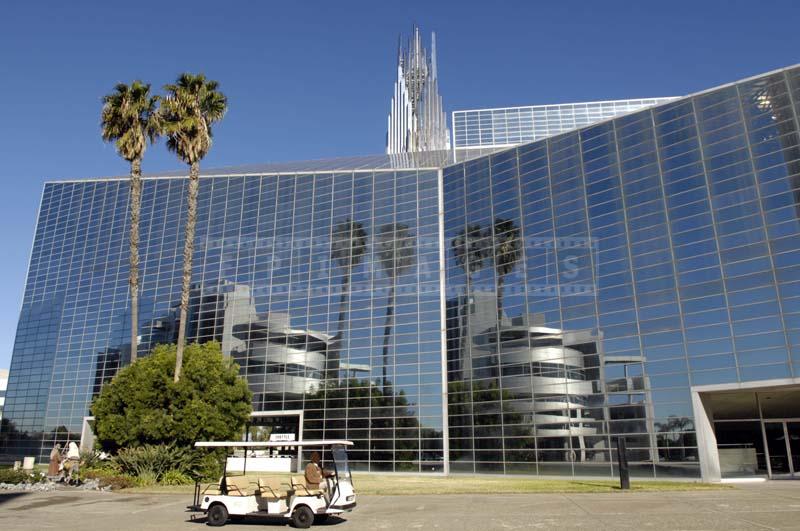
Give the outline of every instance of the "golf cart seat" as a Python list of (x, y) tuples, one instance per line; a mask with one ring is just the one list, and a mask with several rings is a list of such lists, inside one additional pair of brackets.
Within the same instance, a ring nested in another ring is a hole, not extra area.
[(249, 496), (250, 482), (247, 476), (226, 476), (226, 482), (228, 494), (230, 496)]
[(275, 500), (285, 498), (287, 498), (287, 494), (288, 486), (281, 482), (280, 478), (272, 478), (268, 477), (264, 478), (261, 477), (257, 479), (258, 490), (256, 494), (264, 498)]
[(307, 482), (304, 476), (291, 476), (291, 485), (298, 495), (305, 496), (319, 496), (324, 494), (324, 492), (321, 488), (317, 487), (310, 487)]

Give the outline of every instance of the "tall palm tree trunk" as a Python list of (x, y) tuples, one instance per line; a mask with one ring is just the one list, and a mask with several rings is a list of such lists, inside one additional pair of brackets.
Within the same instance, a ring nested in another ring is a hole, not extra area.
[(140, 236), (139, 232), (142, 188), (141, 173), (141, 159), (137, 158), (131, 161), (130, 188), (130, 258), (129, 284), (131, 305), (131, 348), (130, 359), (131, 363), (136, 361), (138, 353), (138, 300), (139, 278), (139, 246)]
[(181, 374), (187, 327), (192, 267), (192, 263), (197, 215), (197, 199), (199, 187), (199, 162), (191, 163), (187, 196), (187, 219), (185, 229), (185, 241), (183, 257), (182, 285), (180, 309), (180, 316), (176, 355), (176, 364), (174, 376), (174, 382), (179, 382)]
[(343, 337), (343, 332), (349, 292), (350, 270), (346, 269), (345, 274), (342, 280), (338, 319), (337, 330), (337, 340), (335, 349), (330, 352), (330, 357), (326, 363), (328, 370), (325, 378), (331, 378), (338, 377), (338, 373), (340, 365), (341, 344)]
[(497, 303), (498, 331), (501, 324), (503, 316), (503, 312), (504, 296), (503, 290), (504, 284), (504, 275), (498, 275), (497, 282)]
[(458, 346), (459, 358), (457, 361), (458, 378), (463, 378), (465, 366), (469, 359), (469, 374), (471, 374), (472, 363), (471, 360), (471, 338), (469, 337), (469, 329), (470, 309), (472, 300), (472, 275), (467, 267), (466, 274), (466, 292), (462, 303), (459, 309), (459, 333)]
[(394, 313), (395, 288), (394, 283), (394, 279), (393, 277), (388, 297), (384, 332), (383, 353), (383, 372), (382, 385), (384, 393), (388, 387), (387, 368), (388, 361), (389, 341), (393, 323)]

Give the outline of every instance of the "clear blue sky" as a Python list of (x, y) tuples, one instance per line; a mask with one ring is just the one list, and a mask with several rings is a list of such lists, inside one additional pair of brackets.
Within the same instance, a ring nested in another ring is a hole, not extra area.
[[(800, 61), (800, 4), (792, 1), (590, 2), (556, 1), (350, 2), (343, 0), (310, 2), (224, 1), (43, 2), (5, 3), (0, 10), (0, 181), (3, 203), (0, 213), (4, 258), (0, 263), (0, 368), (9, 366), (40, 194), (44, 180), (126, 174), (127, 166), (99, 136), (100, 99), (117, 82), (141, 79), (159, 88), (182, 71), (201, 71), (218, 80), (230, 103), (230, 111), (217, 130), (214, 147), (204, 162), (205, 167), (286, 160), (380, 153), (383, 147), (387, 111), (393, 83), (397, 37), (416, 21), (426, 32), (437, 31), (441, 90), (447, 110), (620, 98), (683, 95)], [(144, 161), (145, 172), (178, 168), (180, 163), (160, 145), (149, 149)]]

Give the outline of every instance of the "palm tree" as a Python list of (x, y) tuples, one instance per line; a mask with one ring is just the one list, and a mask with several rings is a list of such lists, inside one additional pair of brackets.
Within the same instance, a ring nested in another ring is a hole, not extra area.
[(158, 138), (160, 127), (157, 109), (158, 97), (150, 95), (150, 85), (137, 80), (128, 85), (124, 83), (117, 84), (112, 93), (104, 96), (101, 117), (101, 134), (104, 141), (113, 142), (119, 155), (130, 163), (130, 258), (129, 285), (131, 301), (131, 363), (136, 362), (138, 346), (138, 300), (139, 278), (139, 232), (142, 188), (141, 171), (141, 164), (148, 140), (152, 143)]
[(383, 351), (383, 378), (382, 384), (384, 392), (388, 386), (387, 371), (389, 340), (393, 323), (395, 299), (395, 280), (407, 271), (415, 263), (415, 240), (407, 225), (400, 223), (385, 224), (380, 230), (378, 237), (378, 257), (382, 268), (390, 283), (385, 324)]
[(451, 243), (455, 257), (456, 264), (464, 270), (467, 278), (467, 291), (469, 292), (471, 287), (472, 275), (480, 270), (484, 267), (486, 259), (490, 257), (491, 252), (487, 245), (492, 236), (484, 232), (479, 224), (469, 224), (466, 228), (461, 230), (453, 239)]
[(202, 74), (182, 73), (175, 83), (164, 86), (167, 95), (161, 99), (161, 113), (163, 121), (163, 130), (167, 138), (167, 147), (190, 167), (187, 197), (187, 215), (183, 259), (182, 285), (175, 374), (174, 381), (178, 382), (180, 378), (188, 317), (188, 311), (197, 210), (197, 199), (199, 187), (199, 163), (210, 150), (212, 143), (212, 124), (221, 120), (227, 109), (227, 98), (218, 89), (218, 82), (207, 78)]
[(456, 265), (463, 269), (466, 276), (465, 295), (458, 308), (458, 347), (459, 353), (457, 357), (459, 365), (466, 362), (468, 355), (466, 351), (469, 347), (470, 341), (463, 342), (468, 333), (468, 318), (470, 305), (472, 301), (472, 278), (474, 274), (483, 269), (487, 261), (491, 259), (491, 228), (485, 230), (478, 224), (469, 224), (451, 240), (451, 246), (453, 250)]
[[(360, 222), (353, 221), (348, 218), (344, 221), (337, 224), (333, 229), (331, 245), (331, 261), (343, 269), (338, 321), (337, 346), (341, 343), (343, 335), (343, 326), (349, 293), (349, 287), (352, 271), (361, 261), (366, 251), (367, 241), (367, 233)], [(338, 346), (335, 352), (331, 350), (327, 365), (331, 376), (339, 370)]]
[(493, 229), (494, 235), (493, 250), (495, 273), (496, 271), (496, 285), (498, 320), (498, 327), (502, 321), (503, 309), (503, 298), (504, 300), (503, 287), (506, 276), (512, 272), (518, 263), (521, 257), (521, 245), (520, 230), (513, 221), (500, 218), (496, 218)]

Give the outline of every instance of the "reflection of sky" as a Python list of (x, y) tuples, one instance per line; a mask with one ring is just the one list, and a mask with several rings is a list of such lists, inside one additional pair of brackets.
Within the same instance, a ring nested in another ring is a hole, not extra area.
[[(598, 351), (625, 368), (608, 367), (608, 378), (647, 380), (647, 392), (605, 391), (599, 375), (590, 375), (594, 398), (610, 409), (649, 400), (654, 419), (690, 415), (689, 386), (792, 377), (800, 344), (800, 240), (796, 112), (789, 90), (800, 96), (800, 73), (793, 71), (752, 80), (515, 149), (443, 169), (444, 246), (439, 248), (438, 174), (434, 171), (356, 172), (203, 178), (201, 183), (194, 281), (210, 294), (222, 281), (249, 286), (258, 315), (289, 313), (292, 327), (343, 336), (343, 361), (371, 367), (366, 379), (380, 381), (388, 301), (394, 297), (391, 331), (393, 364), (388, 376), (426, 426), (441, 426), (441, 295), (459, 305), (471, 292), (494, 292), (507, 317), (535, 316), (535, 320), (567, 334), (587, 330), (602, 343)], [(37, 413), (8, 409), (32, 424), (79, 423), (92, 389), (98, 353), (124, 345), (128, 338), (126, 221), (127, 182), (113, 180), (50, 184), (45, 188), (14, 359), (34, 366), (40, 381)], [(180, 219), (185, 183), (179, 179), (145, 180), (142, 220), (142, 279), (141, 310), (143, 345), (155, 342), (160, 332), (146, 323), (166, 317), (179, 299), (181, 230)], [(469, 276), (457, 263), (451, 241), (472, 224), (497, 232), (498, 219), (519, 230), (519, 261), (501, 277), (489, 258)], [(331, 260), (331, 228), (348, 219), (362, 224), (367, 234), (366, 254), (350, 273), (346, 325), (340, 330), (337, 322), (345, 271)], [(396, 276), (384, 269), (378, 238), (388, 224), (406, 224), (415, 244), (414, 265)], [(495, 369), (502, 363), (487, 356), (484, 384), (505, 385)], [(440, 264), (445, 269), (447, 293), (440, 293)], [(45, 343), (54, 360), (38, 358)], [(43, 398), (45, 385), (50, 385), (49, 402)], [(447, 361), (460, 354), (454, 345)], [(641, 430), (641, 417), (630, 428)]]

